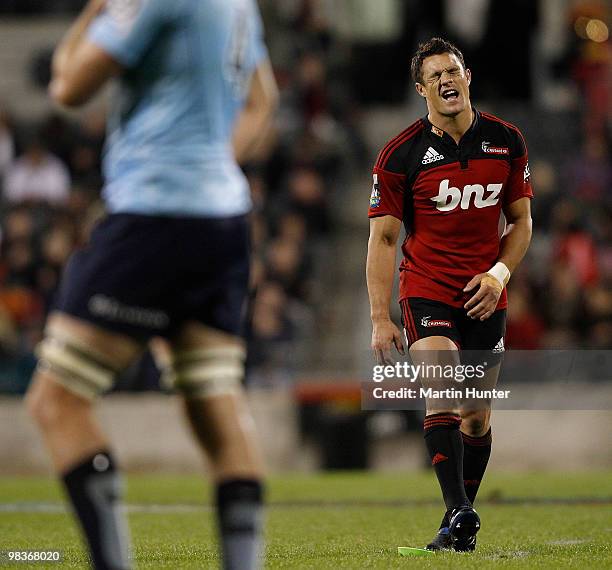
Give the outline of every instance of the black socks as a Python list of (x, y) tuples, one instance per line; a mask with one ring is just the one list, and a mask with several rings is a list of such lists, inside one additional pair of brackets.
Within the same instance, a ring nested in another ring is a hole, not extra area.
[(484, 435), (479, 437), (473, 437), (462, 433), (464, 454), (463, 457), (463, 475), (466, 494), (471, 503), (474, 503), (479, 487), (487, 466), (491, 452), (491, 446), (492, 442), (491, 429)]
[(441, 488), (447, 510), (461, 506), (470, 504), (464, 488), (463, 465), (463, 442), (459, 427), (461, 423), (460, 416), (450, 413), (440, 413), (427, 416), (424, 421), (424, 435), (427, 448)]
[[(111, 454), (105, 451), (101, 451), (66, 473), (63, 478), (64, 484), (88, 543), (93, 565), (96, 570), (127, 570), (131, 568), (128, 526), (120, 501), (122, 492), (121, 481)], [(218, 485), (216, 498), (219, 533), (225, 570), (255, 570), (262, 565), (263, 491), (260, 481), (247, 479), (236, 479), (222, 482)]]
[(253, 570), (259, 568), (262, 564), (261, 558), (263, 542), (262, 538), (263, 520), (263, 488), (259, 481), (247, 479), (234, 479), (222, 482), (217, 487), (217, 510), (218, 524), (223, 560), (223, 569), (228, 570)]
[(100, 451), (72, 469), (63, 476), (64, 484), (89, 546), (93, 564), (96, 570), (126, 570), (131, 567), (130, 558), (129, 533), (126, 519), (121, 506), (122, 485), (111, 454), (106, 451)]

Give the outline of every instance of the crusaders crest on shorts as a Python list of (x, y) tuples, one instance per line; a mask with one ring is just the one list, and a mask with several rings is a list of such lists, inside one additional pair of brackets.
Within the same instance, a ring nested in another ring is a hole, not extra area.
[(378, 175), (374, 173), (373, 178), (373, 185), (371, 194), (370, 199), (370, 208), (377, 208), (380, 204), (381, 199), (378, 182)]

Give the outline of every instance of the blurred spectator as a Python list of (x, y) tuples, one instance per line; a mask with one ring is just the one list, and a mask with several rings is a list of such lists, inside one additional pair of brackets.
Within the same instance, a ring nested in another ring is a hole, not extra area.
[(272, 281), (268, 281), (262, 285), (257, 295), (253, 310), (253, 319), (252, 324), (254, 337), (258, 339), (262, 339), (279, 341), (284, 340), (290, 340), (292, 332), (291, 326), (286, 316), (286, 311), (287, 297), (281, 285)]
[[(29, 326), (36, 324), (42, 324), (43, 310), (41, 299), (32, 291), (23, 287), (9, 287), (0, 291), (0, 306), (10, 317), (12, 322), (17, 326), (25, 330)], [(28, 346), (27, 349), (31, 350), (34, 346)]]
[(559, 183), (554, 165), (549, 161), (538, 159), (534, 159), (530, 164), (532, 178), (537, 189), (537, 199), (532, 201), (532, 215), (535, 228), (549, 227), (553, 210), (560, 197), (560, 192)]
[(3, 221), (3, 232), (0, 253), (0, 293), (7, 289), (18, 287), (31, 288), (35, 283), (34, 224), (31, 213), (23, 208), (8, 213)]
[(15, 145), (7, 114), (0, 110), (0, 182), (14, 158), (15, 150)]
[(546, 332), (543, 338), (541, 347), (542, 349), (557, 350), (570, 350), (578, 348), (580, 345), (578, 336), (570, 326), (551, 326)]
[(604, 136), (588, 136), (583, 143), (583, 152), (576, 155), (574, 159), (570, 161), (566, 181), (574, 195), (580, 199), (595, 204), (600, 204), (605, 201), (612, 204), (612, 168), (611, 153)]
[(612, 282), (612, 207), (606, 208), (598, 208), (593, 214), (591, 219), (593, 224), (594, 234), (598, 240), (598, 261), (602, 283), (607, 283), (609, 286)]
[(313, 168), (307, 167), (301, 167), (296, 169), (290, 174), (289, 183), (289, 191), (290, 209), (295, 212), (300, 214), (305, 220), (309, 231), (315, 234), (323, 234), (328, 232), (330, 228), (329, 212), (328, 211), (326, 194), (323, 179), (319, 173)]
[(541, 348), (542, 338), (546, 329), (545, 324), (542, 319), (534, 309), (534, 304), (526, 288), (519, 288), (515, 283), (509, 292), (508, 315), (508, 320), (506, 332), (506, 344), (509, 348), (519, 350), (533, 350)]
[(279, 239), (288, 241), (295, 244), (299, 247), (305, 242), (307, 235), (307, 230), (306, 223), (303, 217), (294, 212), (287, 212), (280, 219), (279, 224), (278, 235)]
[(312, 52), (307, 52), (302, 55), (297, 65), (298, 70), (297, 73), (296, 90), (297, 108), (307, 125), (328, 110), (328, 95), (325, 81), (326, 71), (325, 63), (319, 54)]
[(8, 243), (20, 240), (29, 240), (33, 238), (34, 234), (34, 222), (32, 214), (28, 208), (20, 207), (7, 212), (4, 217), (3, 222), (3, 240)]
[(573, 40), (570, 47), (569, 60), (572, 76), (579, 88), (584, 102), (582, 106), (584, 132), (586, 137), (600, 138), (606, 135), (605, 129), (611, 116), (612, 84), (610, 77), (612, 62), (612, 47), (609, 29), (610, 6), (607, 0), (577, 0), (570, 9), (569, 16), (570, 34)]
[(306, 295), (305, 292), (304, 274), (300, 249), (296, 243), (287, 239), (277, 238), (268, 247), (267, 255), (268, 277), (282, 286), (284, 291), (295, 298), (304, 299)]
[(36, 280), (36, 287), (43, 300), (47, 311), (53, 300), (59, 283), (62, 270), (74, 248), (75, 243), (71, 231), (59, 224), (57, 224), (48, 231), (42, 244), (41, 259), (37, 265)]
[(599, 278), (599, 273), (597, 253), (595, 244), (591, 235), (579, 227), (571, 227), (567, 231), (558, 241), (555, 248), (558, 265), (555, 267), (560, 267), (562, 271), (568, 272), (580, 287), (585, 288), (595, 284)]
[[(288, 314), (288, 300), (283, 288), (279, 284), (269, 281), (262, 284), (259, 288), (252, 307), (252, 316), (247, 336), (249, 343), (247, 369), (249, 376), (253, 376), (258, 384), (264, 383), (268, 384), (272, 381), (268, 374), (261, 374), (262, 369), (280, 369), (284, 372), (290, 365), (291, 359), (288, 347), (294, 339), (294, 329)], [(281, 380), (288, 380), (285, 375)]]
[(590, 288), (585, 296), (585, 313), (589, 323), (593, 323), (593, 326), (604, 323), (607, 324), (612, 324), (612, 291), (602, 285), (598, 285)]
[(61, 115), (55, 112), (51, 112), (43, 121), (38, 130), (38, 137), (47, 150), (58, 158), (65, 164), (69, 164), (70, 156), (71, 151), (79, 137), (79, 132), (74, 130), (65, 115)]
[(580, 282), (578, 276), (570, 270), (566, 262), (558, 262), (552, 266), (549, 278), (550, 280), (546, 291), (547, 298), (544, 306), (548, 312), (547, 317), (550, 324), (574, 328), (579, 325), (580, 313), (582, 305)]
[(73, 185), (81, 189), (98, 191), (101, 189), (103, 181), (99, 167), (99, 151), (92, 145), (82, 143), (77, 145), (71, 150), (69, 162), (72, 174)]
[(44, 202), (57, 205), (65, 204), (68, 200), (70, 188), (70, 177), (67, 169), (57, 157), (48, 152), (40, 139), (34, 138), (27, 145), (23, 155), (17, 159), (13, 165), (8, 169), (5, 180), (3, 198), (7, 203)]
[(4, 306), (0, 299), (0, 359), (5, 361), (16, 356), (19, 346), (19, 331), (12, 317)]

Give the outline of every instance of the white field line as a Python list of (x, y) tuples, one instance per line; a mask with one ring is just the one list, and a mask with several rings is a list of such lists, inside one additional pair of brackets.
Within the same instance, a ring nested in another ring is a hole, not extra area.
[[(366, 508), (371, 507), (386, 508), (400, 508), (426, 506), (438, 506), (440, 501), (435, 499), (393, 500), (351, 500), (323, 501), (325, 500), (313, 500), (279, 501), (271, 501), (267, 506), (272, 509), (293, 508)], [(548, 498), (544, 497), (522, 498), (517, 497), (497, 500), (482, 500), (478, 504), (492, 506), (575, 506), (582, 505), (607, 506), (612, 504), (612, 497), (582, 497)], [(193, 513), (209, 511), (214, 507), (210, 504), (193, 504), (169, 503), (165, 504), (145, 503), (127, 503), (126, 508), (128, 513), (170, 514)], [(26, 501), (0, 503), (0, 513), (50, 513), (55, 514), (69, 512), (64, 502)]]

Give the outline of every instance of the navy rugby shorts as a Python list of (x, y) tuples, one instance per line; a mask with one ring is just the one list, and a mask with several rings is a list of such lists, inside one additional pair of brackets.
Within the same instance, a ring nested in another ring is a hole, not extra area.
[(186, 321), (195, 321), (235, 335), (241, 335), (249, 277), (249, 226), (247, 217), (210, 218), (153, 216), (121, 213), (109, 215), (96, 225), (87, 246), (73, 254), (67, 264), (53, 309), (72, 315), (114, 332), (123, 333), (139, 340), (146, 340), (152, 336), (172, 337)]

